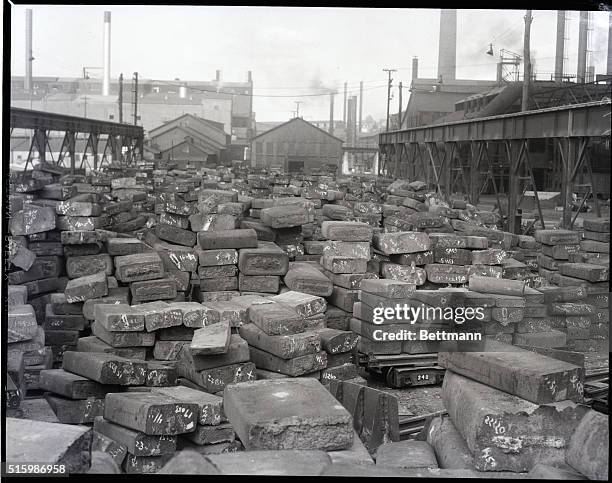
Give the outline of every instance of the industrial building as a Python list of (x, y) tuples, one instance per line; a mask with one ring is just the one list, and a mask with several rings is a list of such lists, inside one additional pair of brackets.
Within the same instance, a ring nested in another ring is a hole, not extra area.
[(300, 171), (309, 172), (332, 169), (335, 173), (338, 168), (342, 155), (342, 140), (317, 127), (301, 118), (295, 118), (275, 127), (253, 138), (251, 145), (251, 167), (277, 169), (292, 172)]
[(190, 114), (184, 114), (155, 128), (149, 132), (149, 143), (152, 148), (159, 150), (161, 158), (176, 162), (180, 167), (187, 164), (206, 165), (215, 165), (230, 162), (228, 149), (230, 136), (224, 132), (222, 124)]
[[(142, 126), (147, 133), (164, 123), (184, 114), (191, 114), (223, 124), (223, 128), (231, 137), (230, 158), (244, 161), (249, 142), (255, 131), (255, 116), (252, 105), (253, 81), (251, 71), (247, 72), (245, 81), (236, 82), (223, 80), (221, 71), (217, 69), (215, 79), (190, 81), (177, 79), (169, 80), (141, 78), (136, 72), (110, 76), (110, 62), (111, 17), (109, 11), (104, 13), (104, 35), (103, 68), (83, 67), (83, 77), (32, 76), (31, 59), (26, 59), (26, 76), (11, 76), (11, 106), (106, 121), (125, 122)], [(31, 15), (26, 25), (26, 33), (31, 45), (32, 22)]]

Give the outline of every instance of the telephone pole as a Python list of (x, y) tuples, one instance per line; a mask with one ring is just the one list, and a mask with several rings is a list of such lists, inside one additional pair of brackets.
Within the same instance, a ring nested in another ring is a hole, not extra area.
[(402, 121), (401, 117), (402, 111), (402, 91), (403, 87), (402, 86), (402, 82), (399, 82), (399, 102), (398, 121), (398, 125), (397, 130), (402, 129)]
[(389, 130), (389, 116), (390, 100), (390, 96), (392, 81), (391, 74), (392, 72), (396, 72), (396, 69), (384, 69), (382, 70), (388, 73), (388, 85), (387, 104), (386, 125), (386, 132), (390, 131)]
[(123, 123), (123, 111), (122, 107), (123, 103), (123, 74), (121, 73), (119, 77), (119, 82), (118, 103), (118, 107), (119, 123)]
[(296, 117), (299, 117), (299, 105), (303, 102), (301, 101), (294, 101), (294, 102), (296, 105)]
[(531, 80), (531, 71), (530, 48), (530, 30), (532, 19), (532, 10), (527, 10), (524, 18), (525, 20), (524, 45), (524, 77), (522, 93), (522, 98), (521, 111), (527, 111), (528, 109), (529, 88)]
[(138, 72), (134, 72), (133, 77), (133, 91), (134, 95), (133, 114), (133, 124), (137, 126), (137, 115), (138, 93)]

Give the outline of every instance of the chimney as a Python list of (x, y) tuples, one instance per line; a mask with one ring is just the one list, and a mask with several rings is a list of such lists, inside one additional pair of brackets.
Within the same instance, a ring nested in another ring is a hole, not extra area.
[(412, 60), (412, 80), (414, 80), (418, 79), (418, 57), (414, 56)]
[(354, 146), (356, 145), (357, 103), (357, 96), (352, 96), (348, 99), (347, 108), (347, 117), (346, 136), (347, 146)]
[(24, 83), (24, 90), (29, 93), (32, 91), (32, 62), (33, 58), (32, 53), (32, 9), (26, 9), (26, 50), (25, 54), (26, 58), (25, 72)]
[(343, 122), (345, 126), (346, 129), (347, 127), (347, 82), (345, 82), (344, 85), (344, 93), (343, 112)]
[(578, 50), (577, 77), (577, 83), (583, 83), (586, 81), (587, 47), (588, 42), (589, 11), (581, 11), (580, 14), (579, 27)]
[(221, 72), (220, 70), (216, 70), (216, 76), (215, 80), (218, 82), (220, 82), (221, 78)]
[(595, 66), (593, 65), (589, 65), (587, 69), (587, 71), (586, 82), (591, 83), (595, 81)]
[(442, 77), (442, 81), (454, 80), (456, 76), (456, 45), (457, 15), (455, 9), (442, 9), (440, 17), (439, 51), (438, 64), (438, 78)]
[(363, 102), (363, 81), (360, 81), (359, 103), (359, 112), (358, 133), (361, 133), (362, 125)]
[(330, 103), (329, 124), (329, 128), (328, 130), (329, 134), (333, 135), (334, 129), (334, 94), (332, 91), (330, 94)]
[(559, 83), (563, 81), (564, 65), (565, 37), (566, 11), (557, 11), (557, 23), (556, 46), (554, 80)]
[(111, 11), (106, 11), (104, 12), (103, 51), (103, 74), (102, 95), (108, 96), (110, 92), (110, 69), (111, 41), (110, 37), (111, 33)]
[(249, 70), (247, 73), (247, 82), (252, 83), (252, 71)]
[(607, 63), (606, 74), (612, 77), (612, 10), (609, 14), (609, 26), (608, 37), (607, 58)]

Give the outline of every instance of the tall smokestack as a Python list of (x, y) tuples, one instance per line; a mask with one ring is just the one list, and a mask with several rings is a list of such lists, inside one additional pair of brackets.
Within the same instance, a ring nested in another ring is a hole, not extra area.
[(328, 130), (329, 134), (333, 135), (334, 129), (334, 94), (332, 91), (330, 94), (330, 103), (329, 124), (329, 128)]
[(606, 74), (608, 75), (612, 75), (612, 10), (609, 14), (609, 27), (608, 36), (607, 59), (607, 63)]
[(105, 11), (104, 14), (103, 51), (103, 74), (102, 95), (107, 96), (110, 94), (110, 66), (111, 44), (111, 11)]
[(556, 46), (555, 67), (554, 78), (555, 82), (563, 82), (564, 64), (565, 38), (565, 21), (566, 11), (558, 11), (557, 16), (557, 27)]
[(418, 79), (418, 57), (414, 56), (412, 60), (412, 80), (414, 80)]
[(347, 82), (345, 82), (344, 85), (344, 93), (343, 112), (343, 122), (345, 126), (346, 129), (347, 125)]
[(356, 132), (357, 96), (352, 96), (348, 99), (347, 106), (347, 119), (346, 134), (347, 146), (356, 146)]
[(32, 88), (32, 62), (33, 58), (32, 53), (32, 10), (27, 8), (26, 13), (26, 48), (25, 57), (26, 63), (25, 67), (24, 90), (27, 92), (31, 92)]
[(456, 79), (456, 49), (457, 15), (455, 9), (442, 9), (440, 17), (439, 51), (438, 64), (438, 78), (442, 78), (443, 81), (452, 80)]
[(359, 102), (359, 114), (358, 129), (357, 133), (361, 133), (362, 128), (362, 124), (363, 104), (363, 81), (360, 81)]
[(589, 65), (587, 69), (586, 82), (591, 83), (595, 81), (595, 66), (593, 65)]
[(578, 50), (577, 77), (577, 83), (584, 83), (586, 80), (587, 47), (588, 39), (588, 29), (589, 11), (581, 11), (580, 14), (579, 27)]

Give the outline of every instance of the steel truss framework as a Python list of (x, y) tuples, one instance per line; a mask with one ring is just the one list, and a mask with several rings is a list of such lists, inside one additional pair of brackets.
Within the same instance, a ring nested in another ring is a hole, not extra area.
[[(380, 162), (379, 173), (398, 178), (421, 179), (435, 186), (440, 195), (447, 199), (460, 186), (472, 204), (477, 202), (484, 189), (491, 184), (501, 210), (500, 194), (496, 179), (502, 166), (508, 168), (509, 182), (507, 210), (508, 231), (517, 232), (515, 215), (526, 190), (530, 187), (534, 192), (540, 224), (544, 226), (532, 165), (529, 154), (529, 141), (533, 139), (552, 139), (559, 153), (563, 212), (562, 227), (572, 227), (577, 216), (572, 217), (572, 198), (577, 177), (585, 168), (589, 177), (588, 190), (581, 204), (585, 202), (589, 194), (597, 198), (593, 190), (593, 178), (588, 151), (589, 143), (600, 141), (610, 142), (611, 100), (592, 102), (414, 128), (383, 133), (379, 135)], [(597, 215), (599, 216), (599, 206), (596, 200)]]
[(562, 83), (554, 87), (534, 90), (530, 97), (529, 105), (535, 109), (540, 109), (550, 107), (598, 101), (606, 97), (610, 98), (611, 94), (611, 88), (612, 76), (602, 76), (602, 78), (592, 82), (586, 83)]
[[(38, 154), (38, 160), (42, 163), (50, 162), (55, 165), (67, 167), (65, 158), (69, 158), (71, 173), (76, 170), (76, 141), (79, 134), (86, 136), (86, 143), (79, 169), (83, 168), (86, 163), (90, 169), (97, 169), (112, 159), (130, 165), (142, 157), (143, 150), (144, 134), (143, 128), (139, 126), (129, 125), (46, 112), (10, 107), (10, 122), (11, 134), (15, 128), (33, 130), (33, 135), (25, 165), (24, 173), (33, 162), (34, 154)], [(58, 159), (54, 159), (49, 141), (49, 133), (55, 131), (64, 133)], [(93, 157), (93, 166), (88, 161), (88, 154)], [(99, 150), (100, 142), (104, 142), (102, 151)], [(103, 155), (98, 166), (98, 154)]]

